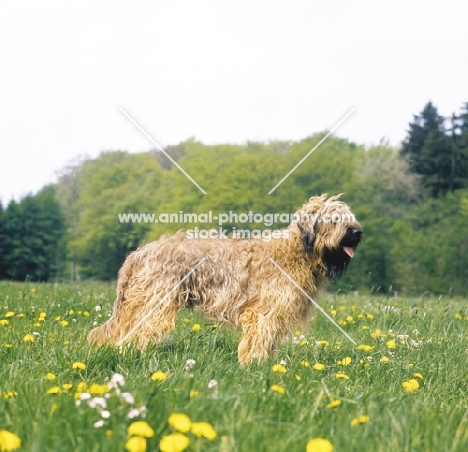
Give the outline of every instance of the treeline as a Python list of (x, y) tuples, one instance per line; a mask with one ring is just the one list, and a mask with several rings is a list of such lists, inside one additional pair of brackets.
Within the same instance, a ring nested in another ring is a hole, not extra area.
[[(364, 226), (364, 239), (348, 272), (337, 285), (344, 290), (373, 289), (385, 292), (392, 290), (417, 294), (425, 292), (467, 294), (468, 290), (468, 150), (468, 103), (459, 114), (444, 119), (430, 102), (410, 125), (407, 138), (399, 150), (383, 145), (368, 149), (343, 139), (329, 137), (271, 195), (267, 194), (325, 135), (317, 134), (297, 142), (274, 142), (208, 146), (192, 139), (166, 149), (173, 159), (206, 191), (206, 196), (161, 152), (134, 154), (121, 151), (103, 152), (98, 159), (81, 161), (65, 169), (57, 184), (6, 208), (0, 215), (0, 278), (42, 280), (76, 278), (114, 279), (126, 255), (142, 243), (157, 239), (162, 233), (197, 227), (209, 229), (217, 224), (137, 223), (119, 222), (118, 213), (188, 213), (221, 212), (292, 213), (312, 195), (324, 193), (334, 194), (344, 192), (344, 198)], [(240, 227), (258, 229), (256, 224), (227, 224), (224, 228)], [(30, 211), (36, 211), (34, 219), (24, 220)], [(285, 224), (277, 223), (271, 228), (282, 228)], [(47, 196), (48, 203), (39, 200)]]

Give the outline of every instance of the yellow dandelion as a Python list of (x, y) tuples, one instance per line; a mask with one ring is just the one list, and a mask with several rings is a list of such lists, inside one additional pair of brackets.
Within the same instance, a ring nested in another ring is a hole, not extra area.
[(23, 339), (24, 342), (29, 342), (33, 343), (35, 342), (35, 338), (32, 334), (28, 334), (24, 336)]
[(6, 346), (4, 347), (8, 348), (12, 348), (13, 346), (13, 344), (8, 343), (4, 345)]
[(455, 318), (459, 320), (461, 320), (463, 318), (461, 314), (457, 313), (456, 315), (455, 313)]
[(351, 364), (352, 360), (352, 358), (351, 357), (347, 357), (343, 359), (344, 360), (338, 361), (339, 366), (340, 365), (347, 366)]
[(347, 321), (346, 321), (342, 319), (341, 319), (338, 321), (339, 325), (344, 326), (348, 325), (347, 324)]
[(337, 373), (336, 376), (336, 378), (341, 379), (350, 379), (350, 377), (344, 373)]
[(198, 396), (199, 396), (200, 392), (197, 390), (191, 390), (189, 394), (190, 398), (194, 398)]
[(73, 315), (74, 314), (74, 310), (72, 309), (71, 308), (68, 312), (69, 315)]
[(333, 452), (333, 446), (331, 442), (329, 440), (321, 438), (314, 438), (307, 443), (306, 448), (306, 452)]
[(389, 349), (395, 349), (396, 345), (395, 339), (394, 341), (393, 339), (388, 341), (387, 342), (386, 344)]
[(413, 376), (422, 380), (423, 378), (422, 374), (420, 373), (414, 373)]
[(63, 326), (67, 326), (69, 323), (67, 320), (63, 320), (59, 323)]
[(328, 408), (334, 408), (339, 406), (343, 403), (342, 402), (341, 400), (334, 400), (332, 401), (325, 406)]
[(1, 319), (0, 321), (0, 325), (3, 325), (4, 326), (9, 324), (9, 320), (5, 319)]
[(190, 319), (188, 318), (184, 318), (183, 321), (185, 323), (190, 323)]
[(62, 387), (64, 390), (68, 390), (72, 388), (73, 386), (73, 384), (68, 383), (64, 383), (62, 386)]
[(285, 394), (285, 389), (279, 385), (272, 385), (271, 388), (271, 390), (276, 392), (280, 394)]
[(336, 316), (337, 315), (337, 311), (335, 309), (331, 309), (333, 310), (330, 310), (330, 314), (333, 316)]
[(72, 369), (83, 370), (87, 369), (86, 368), (86, 365), (82, 362), (74, 362), (72, 365)]
[(369, 326), (365, 325), (363, 325), (362, 328), (362, 330), (369, 330), (370, 329)]
[(420, 386), (417, 380), (415, 379), (410, 379), (410, 380), (403, 382), (402, 385), (406, 392), (413, 392), (419, 389)]
[(59, 405), (55, 403), (53, 405), (52, 403), (49, 413), (51, 415), (58, 409)]
[(125, 444), (125, 449), (130, 452), (146, 452), (146, 439), (143, 437), (135, 436), (128, 439)]
[(191, 421), (188, 415), (181, 413), (174, 413), (169, 417), (168, 421), (169, 425), (179, 432), (186, 433), (190, 431), (191, 425)]
[(325, 340), (321, 340), (320, 342), (319, 340), (319, 345), (324, 346), (329, 346), (329, 342)]
[(62, 390), (59, 386), (56, 386), (49, 388), (46, 393), (49, 394), (57, 394), (62, 392)]
[(355, 418), (351, 421), (351, 426), (355, 426), (369, 422), (369, 416), (365, 415), (360, 415), (359, 417)]
[(22, 318), (26, 315), (24, 313), (20, 313), (20, 315), (19, 313), (17, 317), (20, 318)]
[(324, 364), (319, 363), (315, 363), (317, 364), (314, 364), (313, 369), (320, 371), (323, 371), (325, 368)]
[(53, 380), (57, 377), (54, 374), (49, 372), (50, 373), (48, 373), (43, 377), (48, 380)]
[(386, 334), (380, 330), (378, 329), (377, 329), (371, 333), (371, 337), (375, 339), (376, 338), (382, 338), (386, 337)]
[(136, 421), (129, 425), (127, 429), (127, 434), (131, 435), (150, 438), (149, 437), (154, 437), (154, 431), (153, 429), (147, 422), (143, 421)]
[(9, 318), (14, 316), (16, 314), (12, 311), (9, 311), (5, 313), (4, 316), (5, 318)]
[(88, 317), (90, 316), (90, 313), (88, 311), (84, 311), (82, 314), (83, 316)]
[(380, 358), (380, 362), (386, 363), (390, 361), (390, 359), (388, 357), (384, 356)]
[(295, 374), (294, 376), (297, 381), (301, 381), (301, 377), (299, 375)]
[(374, 320), (374, 316), (371, 314), (366, 314), (366, 316), (367, 318), (372, 320), (373, 318)]
[(160, 441), (160, 452), (181, 452), (185, 450), (189, 446), (190, 442), (188, 437), (181, 433), (174, 433), (163, 437)]
[(106, 384), (100, 384), (94, 383), (89, 386), (88, 391), (90, 394), (97, 395), (101, 395), (106, 393), (110, 391), (110, 389), (108, 385)]
[(21, 447), (21, 439), (15, 434), (8, 431), (4, 429), (0, 429), (0, 450), (3, 451), (10, 451), (18, 449)]
[(151, 380), (156, 381), (163, 381), (167, 379), (167, 374), (161, 371), (157, 371), (153, 373), (151, 377)]
[(310, 363), (308, 361), (304, 360), (302, 360), (300, 364), (305, 367), (309, 367)]
[(192, 326), (192, 331), (196, 332), (200, 330), (201, 328), (201, 326), (197, 323)]
[(361, 345), (358, 346), (358, 349), (360, 349), (366, 352), (373, 350), (376, 347), (374, 346), (373, 346), (361, 344)]
[(194, 422), (196, 423), (192, 423), (191, 430), (191, 431), (195, 436), (199, 437), (203, 437), (209, 440), (214, 440), (216, 437), (216, 432), (211, 424), (210, 424), (206, 422)]
[(112, 437), (113, 435), (113, 431), (109, 429), (105, 431), (106, 438), (107, 437)]
[(282, 364), (276, 364), (272, 366), (272, 371), (276, 372), (285, 373), (286, 371), (286, 367)]

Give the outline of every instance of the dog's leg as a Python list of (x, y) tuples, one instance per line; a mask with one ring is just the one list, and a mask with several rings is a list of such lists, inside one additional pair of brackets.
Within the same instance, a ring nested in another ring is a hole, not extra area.
[(247, 364), (253, 361), (261, 362), (267, 359), (270, 353), (275, 350), (277, 345), (280, 334), (278, 334), (281, 330), (272, 318), (267, 318), (267, 316), (257, 313), (251, 309), (247, 309), (242, 315), (240, 321), (243, 332), (243, 336), (239, 344), (238, 353), (238, 359), (241, 364)]

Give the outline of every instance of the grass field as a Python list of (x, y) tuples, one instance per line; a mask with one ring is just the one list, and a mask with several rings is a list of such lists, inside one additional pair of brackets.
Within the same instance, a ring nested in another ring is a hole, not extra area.
[[(94, 322), (102, 323), (110, 313), (114, 297), (114, 285), (87, 283), (76, 285), (24, 284), (0, 282), (0, 450), (13, 449), (17, 444), (9, 432), (19, 437), (23, 451), (124, 451), (149, 450), (179, 450), (189, 439), (188, 451), (288, 451), (331, 451), (327, 442), (308, 442), (317, 437), (331, 442), (334, 452), (368, 451), (468, 451), (468, 388), (466, 300), (447, 298), (397, 298), (325, 294), (320, 303), (360, 345), (356, 348), (319, 312), (308, 331), (297, 332), (282, 345), (278, 357), (240, 369), (236, 358), (238, 332), (211, 324), (190, 310), (180, 312), (174, 337), (144, 354), (130, 348), (121, 353), (111, 348), (88, 349), (85, 338)], [(115, 374), (123, 375), (125, 386), (117, 384)], [(189, 415), (192, 424), (183, 416), (170, 416), (175, 413)]]

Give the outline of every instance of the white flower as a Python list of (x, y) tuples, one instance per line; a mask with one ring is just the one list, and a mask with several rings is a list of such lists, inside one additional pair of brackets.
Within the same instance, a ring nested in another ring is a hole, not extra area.
[(111, 378), (110, 382), (109, 387), (113, 388), (117, 388), (119, 386), (124, 386), (125, 384), (125, 380), (124, 376), (118, 373), (115, 373)]
[(186, 370), (187, 370), (191, 369), (195, 364), (197, 362), (193, 359), (188, 359), (186, 362)]
[(140, 411), (138, 409), (134, 408), (130, 410), (127, 416), (129, 419), (133, 419), (139, 416), (140, 415)]
[(79, 400), (87, 400), (91, 398), (91, 394), (84, 392), (79, 395)]
[(210, 389), (216, 387), (218, 384), (219, 383), (215, 380), (213, 379), (208, 382), (208, 388)]
[(103, 426), (104, 424), (104, 420), (101, 419), (101, 420), (95, 422), (93, 425), (95, 428), (99, 428)]
[(288, 365), (287, 364), (285, 360), (281, 360), (279, 364), (283, 365), (284, 366)]
[(38, 332), (33, 332), (32, 335), (36, 337), (40, 337), (40, 333)]
[(102, 418), (107, 419), (110, 417), (111, 413), (109, 411), (105, 410), (104, 410), (100, 412), (102, 413), (101, 414)]
[(107, 403), (105, 399), (102, 397), (95, 397), (87, 401), (89, 407), (93, 408), (97, 408), (104, 409), (107, 407)]
[(132, 394), (128, 392), (125, 392), (120, 394), (120, 398), (126, 402), (127, 403), (133, 405), (135, 401), (135, 400)]
[(413, 329), (413, 334), (416, 336), (420, 335), (419, 334), (419, 333), (418, 329), (414, 328), (416, 329)]
[(100, 305), (99, 305), (95, 307), (95, 311), (98, 312), (102, 310), (100, 309), (102, 309)]

